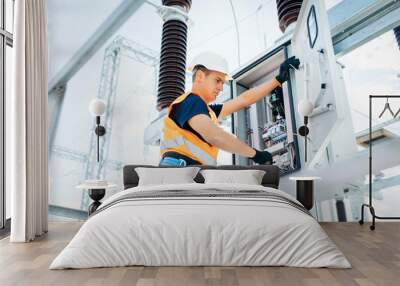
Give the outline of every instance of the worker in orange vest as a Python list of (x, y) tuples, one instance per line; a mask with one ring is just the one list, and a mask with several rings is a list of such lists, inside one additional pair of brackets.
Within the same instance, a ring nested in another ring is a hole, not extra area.
[(253, 104), (269, 94), (289, 78), (289, 72), (291, 68), (298, 68), (300, 63), (298, 59), (293, 56), (282, 63), (278, 75), (273, 79), (258, 86), (244, 92), (239, 96), (222, 104), (211, 104), (223, 89), (224, 83), (232, 78), (228, 75), (228, 64), (224, 58), (214, 53), (207, 52), (199, 55), (187, 69), (192, 72), (193, 85), (191, 91), (185, 93), (174, 100), (168, 108), (168, 113), (164, 120), (160, 146), (161, 159), (160, 166), (216, 165), (219, 149), (247, 157), (259, 164), (272, 164), (272, 155), (268, 152), (254, 149), (231, 134), (219, 127), (218, 120)]

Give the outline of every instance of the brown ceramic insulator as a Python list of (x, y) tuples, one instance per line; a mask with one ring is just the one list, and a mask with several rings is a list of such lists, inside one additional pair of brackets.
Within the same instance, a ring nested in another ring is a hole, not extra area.
[[(179, 96), (184, 93), (185, 89), (186, 54), (187, 42), (187, 24), (178, 20), (167, 20), (163, 26), (160, 59), (158, 86), (157, 109), (161, 110), (167, 107)], [(191, 0), (162, 0), (162, 4), (166, 6), (178, 6), (183, 8), (187, 12), (189, 12), (192, 2)]]
[(399, 26), (395, 28), (394, 29), (394, 33), (400, 50), (400, 26)]
[[(187, 24), (178, 20), (169, 20), (163, 24), (163, 27), (160, 60), (158, 88), (157, 109), (161, 110), (167, 107), (179, 96), (184, 93), (185, 89), (186, 52), (187, 44)], [(186, 1), (164, 1), (162, 2), (168, 2), (168, 5), (173, 2), (177, 5), (176, 2), (188, 2)]]
[(279, 25), (282, 32), (285, 32), (286, 28), (292, 23), (296, 21), (301, 8), (302, 2), (304, 1), (300, 0), (276, 0), (278, 13)]
[(186, 9), (186, 11), (189, 11), (191, 7), (192, 1), (190, 0), (162, 0), (162, 4), (166, 6), (178, 6), (182, 7)]

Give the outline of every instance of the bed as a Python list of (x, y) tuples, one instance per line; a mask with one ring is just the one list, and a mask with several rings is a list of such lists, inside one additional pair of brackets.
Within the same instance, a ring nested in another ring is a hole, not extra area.
[(86, 221), (72, 240), (52, 262), (49, 269), (108, 267), (136, 265), (153, 266), (276, 266), (350, 268), (350, 264), (343, 254), (330, 239), (318, 223), (304, 207), (291, 196), (279, 189), (279, 169), (274, 166), (201, 166), (202, 170), (210, 169), (227, 170), (249, 170), (256, 169), (265, 171), (260, 185), (229, 183), (206, 183), (199, 172), (192, 183), (143, 186), (138, 185), (137, 167), (159, 168), (155, 166), (137, 165), (124, 166), (124, 190), (106, 199), (96, 212)]

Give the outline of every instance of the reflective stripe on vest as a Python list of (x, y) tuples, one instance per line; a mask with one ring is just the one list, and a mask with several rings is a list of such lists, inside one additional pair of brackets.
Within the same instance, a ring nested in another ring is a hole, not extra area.
[(209, 155), (200, 148), (189, 141), (184, 139), (183, 137), (177, 137), (171, 140), (161, 141), (160, 146), (161, 151), (184, 145), (186, 145), (189, 150), (197, 157), (202, 159), (207, 165), (216, 165), (217, 162)]

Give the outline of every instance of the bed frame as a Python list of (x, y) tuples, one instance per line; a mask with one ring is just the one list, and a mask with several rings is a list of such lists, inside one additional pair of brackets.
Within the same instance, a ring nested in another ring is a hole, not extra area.
[[(267, 171), (262, 180), (262, 185), (266, 187), (270, 187), (278, 189), (279, 185), (280, 174), (280, 170), (278, 167), (271, 165), (255, 165), (251, 166), (231, 165), (210, 166), (206, 165), (201, 165), (197, 167), (199, 167), (202, 169), (207, 169), (230, 170), (252, 170), (254, 169)], [(138, 185), (139, 177), (134, 169), (137, 167), (160, 168), (158, 166), (148, 165), (126, 165), (123, 169), (123, 175), (124, 189), (135, 187)], [(204, 183), (204, 179), (200, 173), (193, 179), (198, 183)], [(161, 168), (179, 168), (181, 167), (168, 166), (164, 166)]]

